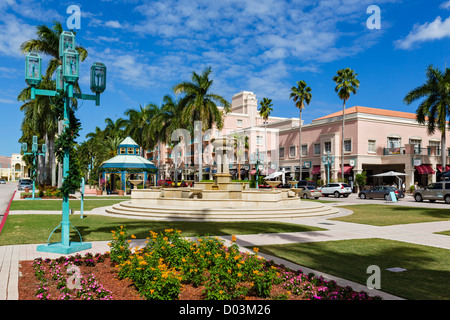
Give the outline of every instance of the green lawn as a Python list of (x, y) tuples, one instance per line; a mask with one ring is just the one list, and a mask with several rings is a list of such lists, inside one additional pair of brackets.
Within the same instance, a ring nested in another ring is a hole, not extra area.
[[(318, 270), (365, 285), (368, 277), (372, 274), (365, 273), (370, 265), (376, 265), (380, 267), (381, 273), (381, 290), (399, 296), (409, 299), (450, 299), (449, 285), (450, 281), (450, 257), (449, 250), (382, 239), (364, 239), (362, 240), (350, 240), (264, 246), (260, 247), (260, 251), (265, 253), (283, 258), (303, 266)], [(407, 272), (395, 273), (385, 270), (385, 268), (399, 267), (407, 269)]]
[[(39, 210), (57, 211), (62, 210), (62, 200), (16, 200), (11, 203), (10, 211), (17, 210)], [(108, 206), (121, 202), (126, 201), (126, 197), (125, 199), (103, 199), (99, 200), (93, 199), (84, 199), (84, 211), (89, 211), (95, 208), (101, 207)], [(69, 200), (69, 204), (70, 208), (78, 211), (80, 210), (81, 200), (77, 200)]]
[[(126, 225), (128, 234), (133, 234), (139, 239), (144, 239), (149, 236), (149, 231), (159, 232), (167, 228), (172, 228), (181, 230), (183, 236), (219, 235), (230, 235), (264, 233), (293, 232), (325, 230), (324, 229), (293, 224), (274, 222), (202, 222), (180, 221), (160, 221), (144, 220), (120, 218), (94, 215), (85, 215), (83, 220), (78, 214), (70, 216), (70, 221), (79, 231), (83, 237), (83, 241), (93, 241), (112, 240), (111, 230), (115, 230), (119, 225)], [(59, 225), (61, 219), (61, 215), (49, 214), (48, 215), (42, 214), (24, 214), (16, 215), (12, 214), (8, 216), (6, 223), (0, 236), (0, 245), (23, 244), (45, 243), (52, 230)], [(52, 236), (51, 242), (55, 242), (60, 241), (60, 228)], [(71, 235), (71, 240), (75, 241), (79, 241), (76, 233), (72, 228)]]
[(377, 205), (357, 205), (343, 206), (341, 207), (353, 211), (352, 215), (331, 219), (329, 220), (334, 220), (378, 226), (387, 226), (391, 225), (415, 223), (429, 222), (450, 220), (450, 209), (426, 208), (408, 207), (404, 206), (382, 205), (375, 204)]

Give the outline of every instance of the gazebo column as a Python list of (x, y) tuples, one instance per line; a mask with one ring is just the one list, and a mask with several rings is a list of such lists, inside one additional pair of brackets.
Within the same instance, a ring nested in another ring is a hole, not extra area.
[(103, 172), (102, 175), (103, 181), (105, 181), (105, 184), (102, 190), (103, 191), (101, 192), (106, 191), (106, 172)]
[(121, 174), (121, 183), (123, 191), (126, 191), (126, 171), (122, 171)]
[(143, 185), (143, 189), (145, 189), (145, 184), (147, 180), (147, 176), (148, 178), (147, 173), (148, 172), (144, 172), (144, 178)]

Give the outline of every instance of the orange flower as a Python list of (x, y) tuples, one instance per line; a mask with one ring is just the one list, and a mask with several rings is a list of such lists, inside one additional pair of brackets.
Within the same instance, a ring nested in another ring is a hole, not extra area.
[(231, 241), (234, 242), (236, 242), (236, 236), (234, 235), (232, 235)]
[(136, 239), (136, 237), (133, 233), (131, 236), (132, 239)]

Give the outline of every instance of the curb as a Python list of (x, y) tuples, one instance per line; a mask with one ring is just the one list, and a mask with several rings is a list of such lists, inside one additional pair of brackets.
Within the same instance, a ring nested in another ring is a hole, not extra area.
[(5, 212), (2, 220), (0, 224), (0, 236), (2, 231), (2, 230), (6, 222), (7, 217), (9, 213), (10, 208), (12, 201), (14, 198), (16, 192), (15, 190), (10, 200)]

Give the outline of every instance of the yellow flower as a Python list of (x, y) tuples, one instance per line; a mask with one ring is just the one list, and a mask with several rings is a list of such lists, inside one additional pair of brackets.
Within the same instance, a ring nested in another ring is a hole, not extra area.
[(136, 237), (133, 233), (131, 236), (132, 239), (136, 239)]
[(121, 230), (119, 234), (121, 235), (124, 235), (124, 232), (122, 231)]
[(255, 247), (254, 246), (253, 250), (256, 254), (259, 250), (259, 248)]
[(234, 235), (232, 235), (231, 241), (234, 242), (236, 242), (236, 236)]
[(241, 273), (237, 273), (237, 276), (240, 277), (243, 275)]

